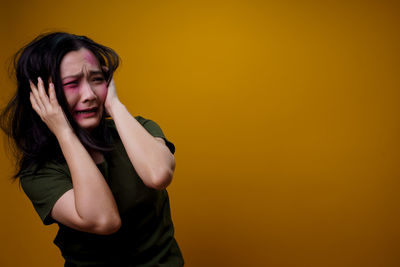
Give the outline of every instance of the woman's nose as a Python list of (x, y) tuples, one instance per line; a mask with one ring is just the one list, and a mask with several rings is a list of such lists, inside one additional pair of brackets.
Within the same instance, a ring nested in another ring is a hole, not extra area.
[(85, 81), (86, 82), (83, 82), (81, 90), (81, 101), (84, 102), (90, 101), (95, 99), (96, 97), (96, 95), (93, 90), (89, 82)]

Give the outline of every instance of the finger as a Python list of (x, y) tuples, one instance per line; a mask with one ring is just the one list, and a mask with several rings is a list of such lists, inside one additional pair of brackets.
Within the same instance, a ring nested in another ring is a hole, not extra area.
[(45, 91), (43, 80), (39, 77), (38, 78), (38, 90), (40, 99), (45, 107), (46, 107), (50, 104), (49, 102), (49, 98)]
[(29, 81), (30, 87), (32, 91), (35, 90), (37, 90), (36, 86), (34, 84), (30, 79)]
[(42, 102), (40, 100), (39, 93), (36, 87), (33, 83), (34, 82), (29, 81), (31, 86), (31, 91), (35, 100), (35, 102), (40, 110), (44, 110), (44, 106)]
[(39, 107), (35, 98), (32, 92), (30, 92), (30, 100), (32, 107), (39, 116), (41, 116), (41, 112), (40, 107)]
[(49, 87), (49, 95), (50, 103), (53, 104), (58, 104), (58, 102), (56, 96), (54, 85), (54, 84), (50, 82)]

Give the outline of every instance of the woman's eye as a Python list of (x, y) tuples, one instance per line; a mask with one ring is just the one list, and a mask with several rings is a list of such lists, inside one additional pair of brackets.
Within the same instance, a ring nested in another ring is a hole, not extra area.
[(101, 83), (105, 80), (104, 79), (103, 77), (97, 77), (93, 78), (94, 83), (95, 82)]
[(73, 88), (77, 86), (78, 84), (78, 82), (76, 81), (73, 81), (63, 84), (64, 87)]

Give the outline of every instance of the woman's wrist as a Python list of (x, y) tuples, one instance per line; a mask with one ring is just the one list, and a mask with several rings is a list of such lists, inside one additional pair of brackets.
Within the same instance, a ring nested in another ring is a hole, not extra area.
[(59, 143), (63, 142), (67, 142), (71, 140), (71, 138), (75, 137), (77, 138), (72, 128), (66, 129), (58, 131), (60, 132), (55, 133), (55, 135)]
[(115, 100), (105, 106), (107, 113), (112, 117), (114, 117), (114, 115), (117, 111), (119, 109), (123, 108), (124, 106), (117, 97)]

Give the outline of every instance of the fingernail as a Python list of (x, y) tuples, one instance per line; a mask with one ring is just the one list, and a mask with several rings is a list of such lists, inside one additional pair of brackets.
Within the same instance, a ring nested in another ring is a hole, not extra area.
[(41, 77), (38, 77), (38, 82), (42, 82), (42, 81)]

